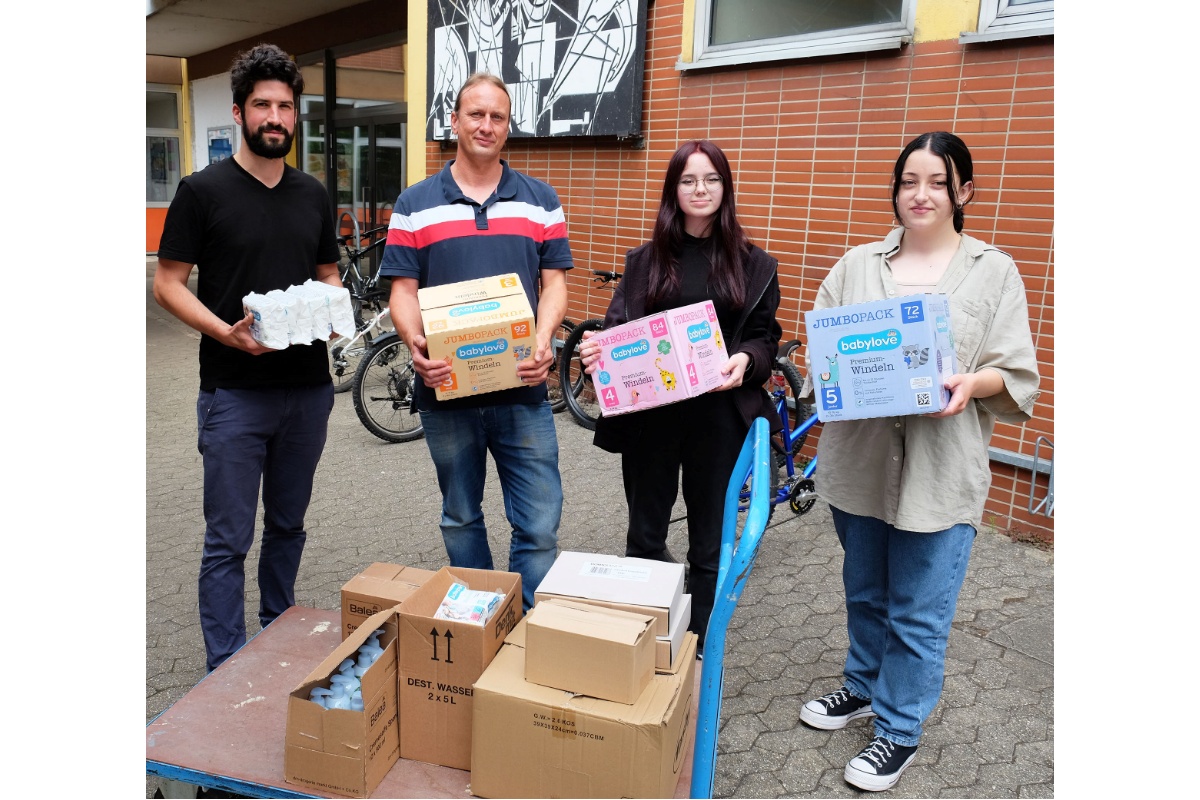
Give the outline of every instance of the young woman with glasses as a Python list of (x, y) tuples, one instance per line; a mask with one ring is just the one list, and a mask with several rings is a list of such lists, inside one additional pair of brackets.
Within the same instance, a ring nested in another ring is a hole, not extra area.
[[(629, 518), (625, 556), (671, 561), (667, 546), (668, 527), (681, 480), (687, 514), (689, 579), (692, 607), (690, 629), (699, 636), (701, 652), (716, 588), (726, 487), (751, 422), (760, 415), (768, 418), (774, 431), (783, 427), (764, 389), (782, 330), (775, 317), (780, 300), (776, 259), (752, 244), (737, 218), (733, 175), (726, 155), (712, 142), (702, 140), (685, 142), (670, 159), (663, 184), (659, 209), (650, 241), (627, 253), (622, 280), (607, 310), (605, 328), (662, 311), (709, 300), (713, 301), (730, 360), (721, 368), (726, 381), (711, 392), (679, 402), (598, 420), (594, 444), (610, 452), (620, 453)], [(595, 372), (600, 347), (585, 340), (580, 355), (589, 372)]]

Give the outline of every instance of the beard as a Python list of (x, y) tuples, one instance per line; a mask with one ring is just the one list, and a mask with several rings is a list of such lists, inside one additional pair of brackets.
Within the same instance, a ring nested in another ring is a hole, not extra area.
[[(243, 121), (242, 128), (244, 140), (251, 151), (259, 157), (274, 159), (283, 158), (290, 152), (294, 138), (294, 131), (289, 132), (281, 126), (269, 127), (265, 124), (256, 131), (252, 133)], [(278, 144), (269, 143), (265, 138), (264, 134), (269, 131), (277, 131), (284, 134), (284, 140)]]

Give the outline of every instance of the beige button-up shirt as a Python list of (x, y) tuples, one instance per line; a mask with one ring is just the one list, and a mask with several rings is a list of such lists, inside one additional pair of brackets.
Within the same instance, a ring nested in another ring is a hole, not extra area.
[[(942, 420), (916, 415), (823, 423), (819, 441), (816, 484), (819, 495), (833, 506), (850, 513), (877, 518), (903, 530), (922, 532), (941, 531), (961, 522), (979, 528), (991, 480), (987, 448), (996, 419), (1019, 424), (1029, 419), (1038, 393), (1039, 380), (1023, 282), (1010, 255), (964, 234), (959, 248), (934, 291), (950, 296), (952, 330), (960, 373), (992, 368), (1002, 375), (1005, 389), (993, 397), (972, 400), (962, 413)], [(897, 227), (882, 241), (854, 247), (833, 267), (817, 294), (815, 309), (881, 300), (906, 294), (894, 282), (887, 258), (897, 253), (905, 229)], [(812, 398), (812, 380), (806, 376), (804, 394)]]

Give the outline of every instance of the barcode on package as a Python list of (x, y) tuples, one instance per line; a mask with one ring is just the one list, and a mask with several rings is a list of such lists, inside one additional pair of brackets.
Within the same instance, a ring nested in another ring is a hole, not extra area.
[(931, 407), (933, 404), (932, 394), (929, 392), (918, 392), (915, 397), (917, 407)]
[(596, 562), (586, 562), (581, 566), (580, 575), (627, 581), (646, 582), (650, 579), (651, 571), (650, 567), (645, 567)]

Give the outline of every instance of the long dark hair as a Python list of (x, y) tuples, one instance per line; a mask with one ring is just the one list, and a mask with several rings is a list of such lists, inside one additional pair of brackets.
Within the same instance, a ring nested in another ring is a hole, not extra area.
[(656, 309), (668, 297), (676, 293), (681, 285), (680, 255), (683, 247), (685, 224), (685, 216), (680, 207), (677, 193), (679, 180), (691, 155), (701, 152), (710, 159), (722, 181), (722, 202), (714, 218), (710, 235), (706, 241), (706, 254), (711, 264), (709, 283), (714, 295), (738, 309), (745, 305), (745, 280), (740, 268), (750, 249), (750, 242), (737, 217), (733, 176), (728, 159), (720, 148), (708, 140), (692, 140), (681, 145), (672, 156), (666, 171), (659, 208), (651, 239), (649, 280), (646, 309)]
[(908, 144), (900, 155), (893, 169), (892, 186), (892, 205), (896, 221), (902, 223), (897, 204), (897, 199), (903, 173), (908, 157), (914, 152), (927, 149), (944, 161), (946, 168), (948, 195), (954, 207), (953, 222), (956, 233), (961, 233), (964, 225), (963, 203), (959, 201), (957, 187), (973, 181), (973, 164), (969, 149), (959, 137), (949, 132), (939, 131), (922, 134)]

